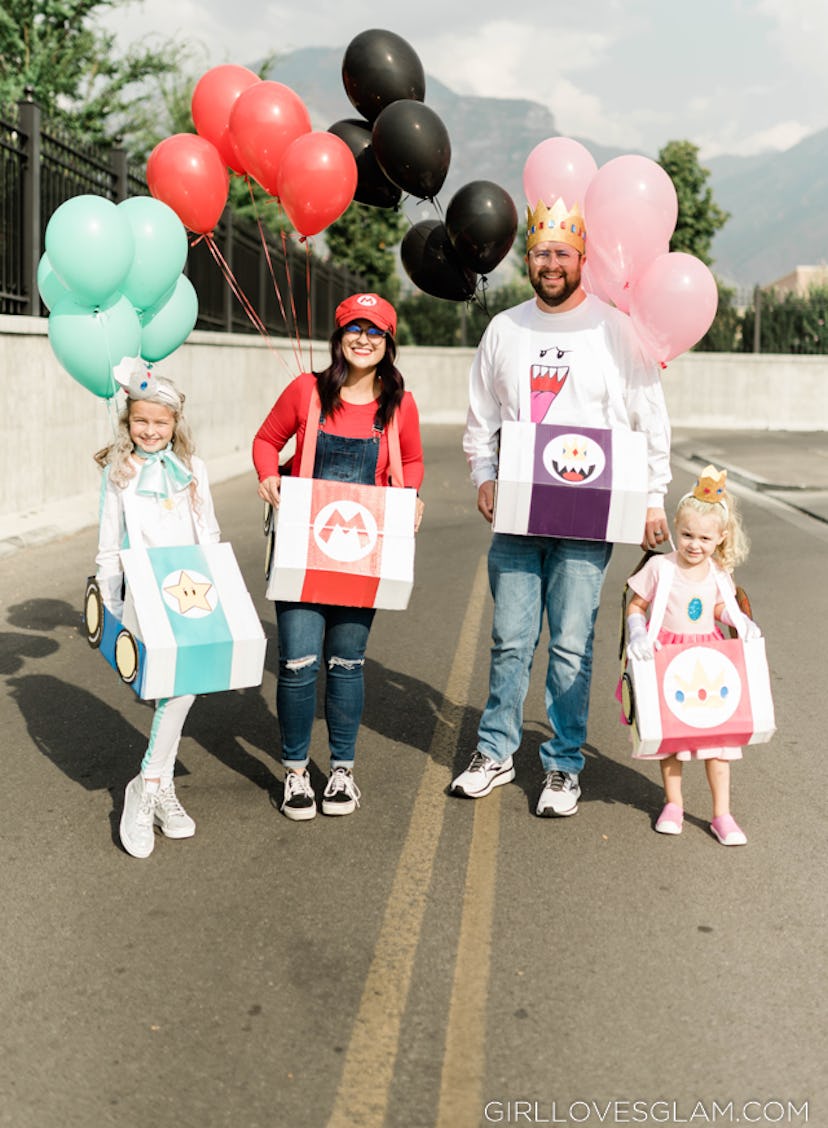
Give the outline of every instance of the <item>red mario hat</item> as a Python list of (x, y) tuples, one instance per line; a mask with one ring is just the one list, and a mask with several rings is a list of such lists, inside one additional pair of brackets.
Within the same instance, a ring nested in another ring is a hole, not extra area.
[(335, 313), (336, 326), (341, 327), (361, 318), (368, 320), (378, 327), (394, 336), (396, 332), (397, 319), (394, 307), (386, 300), (374, 293), (357, 293), (343, 300), (337, 307)]

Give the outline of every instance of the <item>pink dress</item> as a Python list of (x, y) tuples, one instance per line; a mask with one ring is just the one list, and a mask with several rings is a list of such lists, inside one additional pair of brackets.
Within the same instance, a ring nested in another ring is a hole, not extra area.
[[(689, 580), (677, 562), (677, 552), (667, 554), (657, 554), (651, 557), (643, 567), (628, 580), (629, 587), (651, 605), (654, 599), (660, 570), (665, 560), (674, 564), (674, 575), (661, 628), (658, 633), (658, 641), (663, 644), (698, 644), (724, 637), (716, 623), (714, 613), (715, 607), (721, 600), (715, 577), (716, 564), (711, 560), (706, 576), (698, 581)], [(675, 754), (678, 760), (712, 759), (734, 760), (743, 758), (740, 746), (683, 750)], [(663, 759), (672, 753), (656, 753), (651, 755), (637, 757), (644, 759)], [(725, 572), (726, 582), (735, 590), (732, 578)]]

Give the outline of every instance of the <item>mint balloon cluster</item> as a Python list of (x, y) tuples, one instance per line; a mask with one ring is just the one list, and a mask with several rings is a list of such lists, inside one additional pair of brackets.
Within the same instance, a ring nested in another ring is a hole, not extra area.
[(151, 363), (167, 357), (186, 340), (197, 320), (198, 304), (195, 289), (183, 273), (188, 247), (186, 230), (176, 214), (165, 203), (150, 197), (132, 197), (117, 205), (103, 197), (89, 194), (72, 197), (57, 208), (46, 225), (45, 250), (38, 267), (38, 290), (49, 312), (48, 334), (54, 354), (71, 377), (96, 396), (109, 399), (118, 390), (111, 372), (124, 356), (139, 356)]

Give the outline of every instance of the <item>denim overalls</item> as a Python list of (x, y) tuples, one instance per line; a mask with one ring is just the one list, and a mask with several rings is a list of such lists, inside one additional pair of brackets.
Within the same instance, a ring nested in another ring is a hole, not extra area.
[[(317, 697), (316, 684), (323, 654), (327, 671), (324, 712), (327, 726), (332, 771), (338, 767), (353, 767), (356, 740), (364, 705), (364, 657), (369, 633), (375, 612), (373, 608), (355, 607), (277, 601), (275, 605), (279, 648), (279, 667), (276, 701), (282, 748), (282, 764), (295, 768), (307, 765)], [(313, 472), (313, 477), (374, 486), (382, 430), (375, 424), (371, 439), (351, 438), (324, 433), (324, 416), (320, 416)]]

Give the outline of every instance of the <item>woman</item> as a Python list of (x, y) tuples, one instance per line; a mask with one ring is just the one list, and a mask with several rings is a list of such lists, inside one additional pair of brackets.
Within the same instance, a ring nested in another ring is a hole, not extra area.
[[(305, 444), (315, 439), (305, 431), (318, 394), (319, 419), (313, 466), (313, 477), (380, 486), (390, 485), (388, 429), (393, 418), (398, 432), (403, 482), (393, 484), (419, 489), (424, 469), (417, 408), (395, 365), (396, 310), (377, 294), (355, 294), (341, 302), (335, 312), (336, 329), (330, 340), (331, 364), (321, 373), (302, 373), (287, 386), (257, 433), (253, 445), (253, 458), (259, 478), (259, 497), (278, 507), (280, 484), (279, 453), (291, 437), (296, 436), (295, 465), (300, 466)], [(279, 650), (277, 705), (286, 781), (281, 811), (292, 820), (308, 820), (316, 816), (317, 806), (307, 765), (316, 700), (316, 684), (323, 654), (326, 665), (325, 713), (330, 749), (330, 775), (322, 797), (322, 812), (331, 815), (352, 814), (361, 797), (353, 776), (356, 739), (364, 704), (364, 656), (374, 612), (372, 608), (281, 602), (275, 602)], [(418, 498), (415, 527), (419, 526), (423, 506)]]

